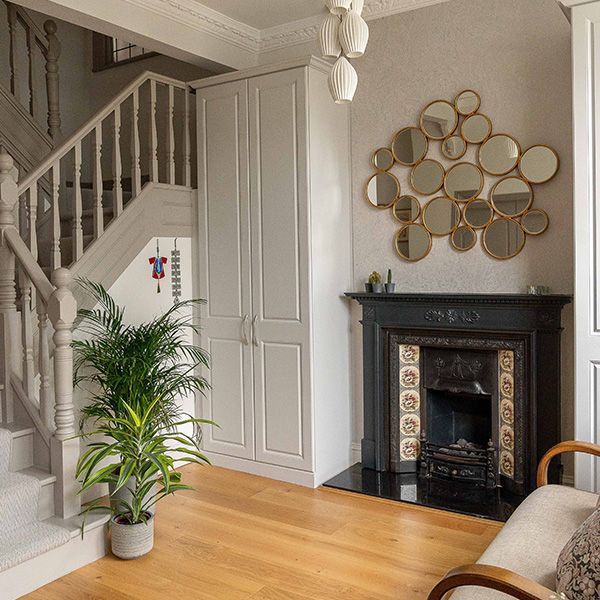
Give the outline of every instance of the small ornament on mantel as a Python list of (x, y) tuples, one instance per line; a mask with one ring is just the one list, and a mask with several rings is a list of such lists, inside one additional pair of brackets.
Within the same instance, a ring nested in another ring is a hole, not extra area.
[(181, 256), (180, 251), (177, 247), (177, 238), (174, 239), (174, 248), (171, 252), (171, 272), (172, 294), (174, 304), (179, 303), (181, 296)]
[(156, 256), (149, 258), (149, 262), (152, 266), (152, 278), (157, 280), (157, 293), (161, 292), (160, 284), (160, 280), (165, 277), (165, 269), (164, 265), (166, 264), (168, 259), (160, 256), (159, 241), (157, 237), (156, 248)]

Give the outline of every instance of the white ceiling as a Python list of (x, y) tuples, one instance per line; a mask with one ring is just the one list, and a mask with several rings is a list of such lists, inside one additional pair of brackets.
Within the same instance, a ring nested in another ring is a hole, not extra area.
[(260, 30), (307, 18), (326, 12), (323, 0), (196, 0), (196, 1), (237, 21), (244, 23)]

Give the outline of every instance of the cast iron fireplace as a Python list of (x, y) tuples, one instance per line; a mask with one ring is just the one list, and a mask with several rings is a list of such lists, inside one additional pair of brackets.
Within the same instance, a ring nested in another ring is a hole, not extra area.
[[(356, 294), (347, 294), (363, 306), (363, 367), (364, 435), (361, 446), (361, 461), (325, 485), (502, 520), (535, 488), (536, 465), (545, 451), (560, 440), (560, 337), (562, 308), (571, 301), (568, 296), (407, 294)], [(552, 466), (551, 480), (559, 481), (560, 465)]]

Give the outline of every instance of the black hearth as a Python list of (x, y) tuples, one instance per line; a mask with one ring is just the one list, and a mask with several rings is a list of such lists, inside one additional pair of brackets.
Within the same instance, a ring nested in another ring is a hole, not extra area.
[[(327, 483), (331, 486), (504, 520), (518, 503), (534, 489), (536, 465), (545, 451), (560, 440), (560, 350), (561, 310), (571, 299), (565, 296), (407, 294), (346, 294), (363, 305), (364, 413), (364, 432), (361, 463)], [(560, 467), (554, 464), (550, 479), (558, 481)]]

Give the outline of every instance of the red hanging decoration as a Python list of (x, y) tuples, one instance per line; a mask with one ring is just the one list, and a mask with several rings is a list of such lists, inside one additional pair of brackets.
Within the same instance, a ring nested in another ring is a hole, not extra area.
[(157, 280), (157, 293), (161, 293), (160, 284), (160, 280), (165, 277), (165, 268), (164, 266), (167, 262), (167, 258), (160, 256), (159, 242), (157, 238), (157, 245), (156, 256), (149, 258), (149, 262), (152, 266), (152, 277)]

